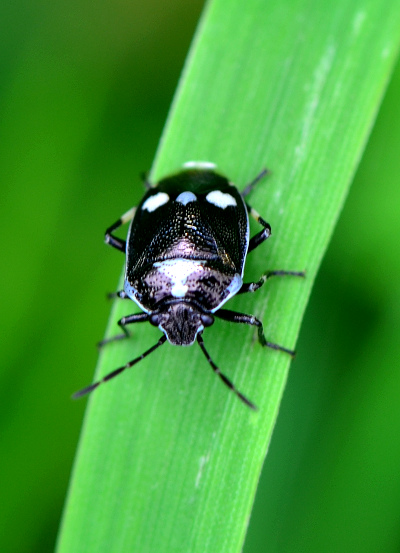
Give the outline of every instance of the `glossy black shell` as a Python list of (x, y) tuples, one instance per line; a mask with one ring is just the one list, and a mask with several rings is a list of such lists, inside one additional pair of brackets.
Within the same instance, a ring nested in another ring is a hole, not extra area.
[[(202, 312), (214, 312), (240, 289), (249, 240), (249, 225), (246, 205), (239, 191), (224, 177), (211, 170), (188, 169), (160, 181), (157, 186), (147, 192), (138, 207), (128, 233), (126, 257), (125, 291), (145, 311), (149, 313), (159, 309), (161, 305), (179, 301), (197, 306)], [(217, 197), (228, 200), (221, 206), (208, 194), (217, 192)], [(170, 269), (175, 272), (183, 267), (182, 279), (170, 274)], [(177, 200), (183, 193), (194, 193), (195, 199), (190, 200), (190, 194), (182, 195), (187, 201)]]

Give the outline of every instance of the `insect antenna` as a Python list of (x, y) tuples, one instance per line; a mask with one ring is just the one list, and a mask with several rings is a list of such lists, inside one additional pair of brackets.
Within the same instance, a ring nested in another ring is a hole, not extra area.
[(167, 339), (164, 334), (157, 343), (138, 357), (132, 360), (123, 366), (114, 370), (108, 374), (98, 381), (92, 384), (73, 394), (72, 397), (73, 399), (77, 399), (91, 392), (103, 383), (108, 381), (121, 373), (125, 370), (131, 367), (143, 359), (163, 344)]
[(249, 407), (254, 410), (258, 410), (258, 408), (236, 388), (232, 381), (225, 375), (219, 369), (215, 364), (211, 358), (205, 347), (204, 342), (202, 337), (199, 333), (197, 336), (197, 340), (201, 349), (212, 368), (214, 372), (218, 375), (225, 385), (233, 391), (240, 400)]

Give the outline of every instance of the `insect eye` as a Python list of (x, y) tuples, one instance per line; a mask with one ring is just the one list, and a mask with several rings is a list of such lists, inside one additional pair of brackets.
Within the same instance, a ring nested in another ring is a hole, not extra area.
[(200, 316), (203, 326), (206, 327), (211, 326), (214, 322), (214, 317), (211, 315), (207, 314), (203, 314)]

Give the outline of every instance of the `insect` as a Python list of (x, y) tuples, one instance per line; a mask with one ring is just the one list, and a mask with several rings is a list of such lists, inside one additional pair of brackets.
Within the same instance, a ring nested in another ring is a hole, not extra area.
[[(126, 254), (124, 289), (112, 295), (124, 299), (132, 299), (143, 312), (122, 317), (117, 323), (124, 333), (102, 341), (101, 345), (130, 336), (126, 325), (145, 322), (158, 327), (163, 334), (156, 344), (136, 358), (108, 374), (100, 380), (75, 393), (74, 398), (83, 396), (142, 360), (168, 340), (172, 345), (189, 346), (196, 340), (212, 369), (240, 400), (252, 409), (256, 409), (255, 405), (239, 391), (227, 376), (221, 372), (206, 350), (203, 339), (203, 331), (214, 323), (215, 318), (235, 323), (241, 323), (257, 327), (261, 345), (293, 355), (293, 351), (265, 339), (262, 321), (253, 316), (221, 308), (233, 295), (256, 291), (272, 276), (283, 275), (304, 276), (304, 272), (286, 271), (268, 271), (257, 282), (243, 283), (243, 275), (246, 257), (271, 235), (271, 227), (244, 199), (268, 170), (262, 171), (241, 193), (228, 179), (216, 172), (216, 166), (209, 162), (187, 162), (179, 173), (162, 179), (156, 186), (147, 185), (148, 190), (137, 208), (132, 208), (106, 230), (104, 242)], [(117, 228), (130, 221), (130, 226), (126, 242), (112, 234)], [(262, 229), (250, 239), (249, 215), (261, 225)]]

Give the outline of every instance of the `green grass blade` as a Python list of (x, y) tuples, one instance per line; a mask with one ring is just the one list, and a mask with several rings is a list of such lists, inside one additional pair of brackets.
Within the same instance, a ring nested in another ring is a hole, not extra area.
[[(400, 3), (392, 0), (339, 0), (320, 3), (303, 0), (264, 3), (258, 0), (231, 3), (219, 0), (210, 3), (197, 33), (152, 171), (154, 180), (177, 169), (189, 159), (214, 161), (241, 189), (266, 165), (273, 174), (252, 193), (251, 203), (271, 224), (274, 236), (249, 257), (245, 280), (257, 279), (266, 269), (307, 269), (307, 279), (276, 279), (252, 296), (235, 298), (228, 307), (263, 318), (267, 339), (293, 348), (310, 290), (371, 127), (396, 56), (400, 35)], [(205, 335), (205, 343), (214, 360), (261, 410), (253, 414), (214, 377), (199, 348), (173, 348), (167, 344), (135, 368), (96, 391), (90, 399), (59, 540), (58, 553), (141, 551), (240, 552), (261, 468), (267, 450), (287, 376), (289, 361), (284, 354), (260, 348), (251, 330), (218, 322)], [(109, 346), (101, 355), (97, 376), (103, 375), (138, 355), (157, 341), (160, 332), (145, 325), (133, 329), (133, 340)], [(114, 307), (108, 334), (116, 332), (115, 321), (133, 308), (123, 302)]]

